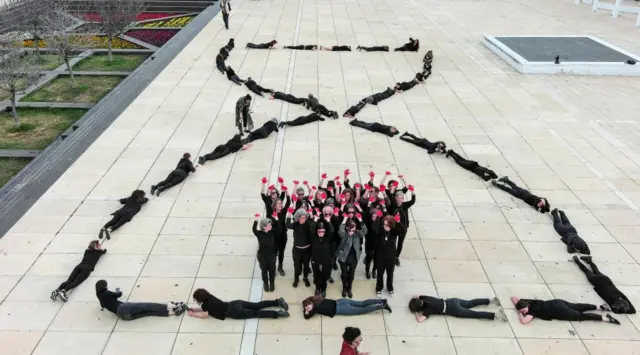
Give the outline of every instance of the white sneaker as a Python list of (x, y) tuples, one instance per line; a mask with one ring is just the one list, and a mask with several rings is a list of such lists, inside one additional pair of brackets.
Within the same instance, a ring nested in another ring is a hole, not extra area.
[(382, 297), (381, 292), (382, 291), (377, 291), (376, 294), (377, 297), (380, 298)]
[(500, 307), (501, 305), (500, 300), (496, 297), (495, 297), (490, 300), (490, 304), (492, 304)]
[(495, 313), (495, 320), (499, 320), (505, 322), (509, 321), (508, 320), (506, 315), (503, 310), (502, 309)]

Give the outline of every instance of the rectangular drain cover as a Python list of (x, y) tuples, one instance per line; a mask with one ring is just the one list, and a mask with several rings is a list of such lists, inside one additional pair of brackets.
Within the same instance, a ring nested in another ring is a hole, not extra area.
[[(630, 60), (640, 61), (639, 57), (593, 36), (484, 36), (484, 44), (491, 50), (520, 72), (526, 74), (556, 74), (560, 73), (580, 75), (621, 75), (640, 76), (640, 63), (633, 65), (626, 63)], [(559, 56), (559, 64), (555, 63), (555, 56)]]

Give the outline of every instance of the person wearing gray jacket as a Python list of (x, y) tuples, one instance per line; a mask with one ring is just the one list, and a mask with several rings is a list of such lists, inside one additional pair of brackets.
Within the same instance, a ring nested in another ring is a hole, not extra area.
[(363, 222), (362, 224), (362, 216), (358, 214), (357, 217), (360, 222), (361, 229), (357, 229), (356, 223), (352, 220), (345, 216), (338, 230), (341, 241), (338, 247), (337, 256), (341, 269), (341, 275), (343, 287), (342, 293), (342, 297), (353, 298), (352, 289), (352, 284), (354, 279), (356, 267), (362, 251), (362, 241), (368, 230)]

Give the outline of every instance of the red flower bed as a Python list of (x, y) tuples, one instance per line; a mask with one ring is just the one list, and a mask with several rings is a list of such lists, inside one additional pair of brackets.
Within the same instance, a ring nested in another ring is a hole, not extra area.
[(156, 30), (152, 29), (147, 30), (135, 29), (135, 30), (126, 31), (125, 35), (129, 36), (142, 41), (153, 45), (159, 47), (163, 46), (167, 42), (176, 34), (180, 31), (179, 30), (163, 29)]
[[(141, 13), (136, 16), (136, 21), (140, 21), (163, 18), (171, 16), (180, 15), (180, 13)], [(93, 22), (101, 22), (101, 18), (98, 13), (80, 13), (75, 15), (81, 18), (86, 21)]]

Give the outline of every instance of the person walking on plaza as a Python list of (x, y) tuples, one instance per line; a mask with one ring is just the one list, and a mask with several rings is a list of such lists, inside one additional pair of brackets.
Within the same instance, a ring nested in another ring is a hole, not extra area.
[(224, 23), (227, 30), (229, 29), (229, 13), (231, 10), (231, 5), (230, 7), (231, 0), (220, 0), (220, 6), (222, 13)]

